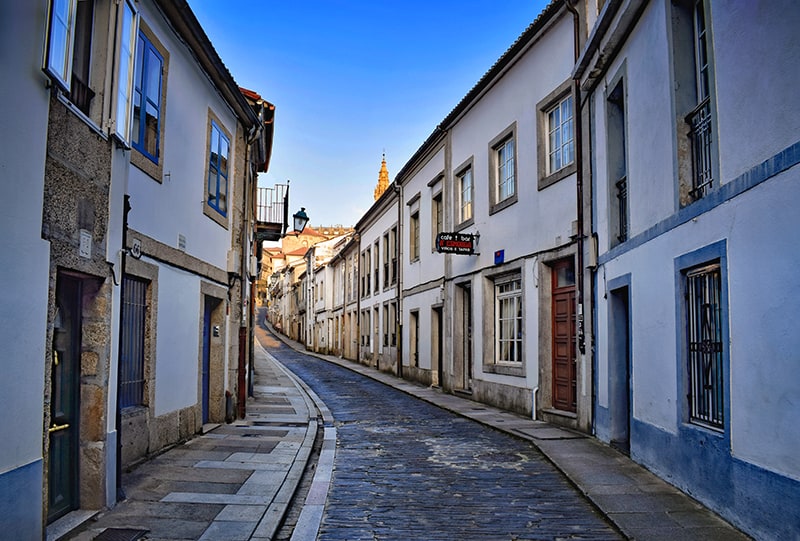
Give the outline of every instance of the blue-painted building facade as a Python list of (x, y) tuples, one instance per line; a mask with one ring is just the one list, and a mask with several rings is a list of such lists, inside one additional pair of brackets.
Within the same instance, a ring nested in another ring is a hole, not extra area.
[(593, 334), (594, 390), (594, 430), (597, 435), (719, 513), (729, 521), (758, 539), (796, 539), (800, 532), (800, 375), (798, 319), (795, 307), (800, 296), (796, 232), (800, 227), (800, 112), (796, 96), (800, 72), (787, 66), (800, 58), (800, 6), (792, 1), (764, 2), (655, 0), (605, 3), (573, 74), (580, 85), (585, 155), (589, 156), (584, 165), (587, 261), (593, 294), (589, 330)]

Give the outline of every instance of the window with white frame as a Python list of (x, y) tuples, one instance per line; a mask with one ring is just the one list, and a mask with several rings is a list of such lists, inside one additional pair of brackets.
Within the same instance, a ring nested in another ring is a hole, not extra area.
[(521, 276), (516, 276), (495, 280), (495, 363), (522, 363), (522, 297)]
[(45, 63), (45, 71), (63, 88), (69, 91), (71, 80), (71, 70), (74, 34), (74, 28), (76, 16), (76, 0), (52, 0), (49, 9), (49, 27)]
[(461, 224), (473, 219), (473, 172), (471, 163), (460, 170), (456, 175), (457, 194), (458, 202), (457, 200), (458, 223)]
[(514, 122), (489, 143), (489, 165), (490, 215), (503, 209), (517, 201), (516, 128), (516, 122)]
[(131, 116), (135, 53), (138, 30), (138, 17), (131, 0), (127, 0), (118, 5), (118, 37), (116, 64), (116, 109), (114, 127), (114, 132), (117, 137), (124, 142), (128, 142), (131, 136)]
[(548, 143), (547, 147), (548, 155), (548, 173), (553, 174), (574, 162), (575, 154), (573, 119), (573, 98), (569, 94), (547, 112)]
[(503, 201), (514, 195), (515, 191), (515, 170), (514, 147), (514, 138), (505, 141), (500, 145), (495, 148), (497, 167), (496, 185), (497, 193), (497, 202)]

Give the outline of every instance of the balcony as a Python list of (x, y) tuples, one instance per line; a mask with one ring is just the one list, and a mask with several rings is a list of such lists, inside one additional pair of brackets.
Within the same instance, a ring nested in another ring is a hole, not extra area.
[(284, 233), (285, 224), (288, 223), (288, 184), (277, 184), (271, 188), (263, 188), (259, 187), (257, 190), (256, 213), (256, 233), (259, 241), (279, 241)]

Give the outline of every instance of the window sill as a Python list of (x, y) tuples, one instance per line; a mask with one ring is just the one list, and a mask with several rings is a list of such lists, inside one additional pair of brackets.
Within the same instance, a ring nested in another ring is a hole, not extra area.
[(468, 227), (474, 225), (474, 217), (466, 220), (458, 224), (455, 229), (455, 232), (459, 232)]
[(573, 174), (577, 171), (576, 163), (574, 161), (573, 163), (551, 174), (540, 177), (538, 183), (538, 190), (542, 190)]
[(508, 207), (514, 204), (518, 201), (518, 197), (516, 193), (502, 201), (495, 204), (490, 207), (489, 215), (492, 215), (503, 210)]
[(218, 224), (227, 230), (229, 227), (228, 220), (227, 216), (224, 216), (215, 209), (209, 205), (205, 200), (203, 210), (204, 214), (210, 218)]
[(524, 365), (521, 363), (516, 363), (492, 364), (484, 365), (483, 370), (486, 373), (519, 377), (524, 377), (525, 375)]

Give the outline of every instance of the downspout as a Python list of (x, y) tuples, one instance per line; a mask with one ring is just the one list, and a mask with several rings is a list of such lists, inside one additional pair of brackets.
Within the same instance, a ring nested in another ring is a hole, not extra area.
[[(584, 221), (583, 202), (582, 120), (581, 115), (582, 108), (580, 82), (579, 78), (573, 76), (573, 94), (576, 100), (575, 131), (575, 143), (577, 215), (577, 256), (578, 280), (577, 303), (578, 347), (582, 355), (585, 353), (585, 340), (583, 328), (583, 300), (584, 294), (583, 258), (584, 238), (583, 225)], [(573, 15), (574, 63), (578, 62), (580, 47), (580, 16), (574, 5), (575, 0), (566, 0), (565, 5), (567, 10)]]
[[(581, 95), (580, 78), (573, 70), (573, 93), (576, 104), (575, 110), (576, 182), (577, 214), (577, 287), (576, 312), (577, 334), (577, 344), (581, 360), (580, 378), (583, 383), (587, 380), (585, 331), (584, 318), (585, 285), (584, 268), (584, 250), (585, 246), (584, 223), (584, 182), (583, 159), (583, 136), (582, 117), (583, 105)], [(576, 0), (565, 0), (566, 9), (573, 15), (574, 64), (577, 65), (580, 57), (580, 44), (581, 18), (576, 6)], [(594, 386), (589, 382), (591, 397), (589, 407), (589, 414), (590, 424), (593, 424)], [(579, 409), (578, 426), (581, 427), (580, 411)], [(594, 362), (590, 353), (590, 364)], [(585, 390), (582, 384), (580, 389)]]
[(403, 268), (401, 235), (402, 229), (402, 188), (396, 181), (393, 188), (397, 198), (398, 218), (397, 232), (395, 236), (397, 255), (397, 275), (396, 279), (397, 295), (397, 307), (395, 317), (397, 348), (396, 356), (397, 360), (397, 375), (401, 380), (403, 377), (403, 368), (402, 313), (402, 268)]
[[(244, 217), (240, 236), (241, 248), (241, 293), (240, 304), (244, 304), (249, 294), (248, 311), (242, 314), (242, 322), (239, 334), (239, 355), (237, 375), (238, 398), (237, 396), (237, 418), (244, 418), (246, 414), (246, 405), (247, 395), (252, 396), (252, 391), (250, 387), (252, 383), (254, 352), (253, 353), (255, 309), (254, 311), (255, 285), (249, 276), (249, 254), (246, 248), (250, 248), (255, 256), (257, 248), (257, 236), (253, 235), (255, 239), (252, 248), (249, 244), (248, 234), (253, 228), (253, 211), (252, 207), (254, 200), (251, 193), (255, 187), (255, 183), (250, 183), (252, 171), (250, 164), (250, 151), (252, 143), (260, 136), (262, 129), (260, 125), (254, 124), (250, 129), (245, 142), (243, 202)], [(244, 283), (244, 276), (248, 277), (249, 292)], [(233, 412), (226, 412), (226, 421), (233, 416)]]
[(122, 485), (122, 418), (121, 411), (122, 407), (121, 390), (122, 382), (121, 365), (120, 361), (124, 343), (123, 337), (125, 286), (125, 277), (127, 250), (128, 216), (131, 208), (129, 195), (125, 193), (123, 207), (122, 237), (121, 242), (122, 247), (120, 255), (120, 297), (118, 343), (117, 357), (116, 408), (115, 418), (116, 442), (116, 497), (118, 502), (126, 498)]

